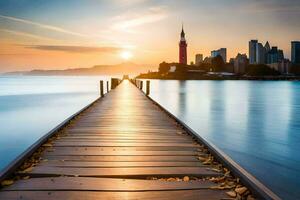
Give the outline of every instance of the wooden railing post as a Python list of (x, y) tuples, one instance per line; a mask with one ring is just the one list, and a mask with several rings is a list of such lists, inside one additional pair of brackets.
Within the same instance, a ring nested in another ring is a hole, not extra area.
[(143, 81), (141, 81), (140, 84), (140, 90), (143, 90)]
[(109, 91), (109, 81), (106, 81), (106, 85), (107, 87), (106, 88), (108, 94)]
[(148, 96), (150, 93), (150, 80), (147, 80), (146, 83), (146, 95)]
[(100, 96), (103, 97), (104, 95), (103, 82), (103, 80), (101, 80), (100, 83)]

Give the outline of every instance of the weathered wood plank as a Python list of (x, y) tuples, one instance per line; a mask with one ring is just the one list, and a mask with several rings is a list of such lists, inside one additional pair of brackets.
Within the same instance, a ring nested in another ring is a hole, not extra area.
[(64, 146), (77, 147), (75, 146), (82, 147), (127, 147), (148, 146), (157, 147), (162, 146), (185, 147), (199, 147), (199, 144), (189, 143), (145, 143), (139, 142), (133, 143), (135, 142), (129, 143), (116, 143), (118, 142), (111, 143), (107, 143), (88, 141), (84, 142), (66, 141), (58, 140), (53, 143), (54, 146)]
[(81, 151), (70, 151), (64, 150), (60, 151), (61, 150), (56, 150), (52, 150), (49, 152), (45, 152), (44, 154), (45, 156), (50, 155), (55, 155), (53, 156), (60, 155), (77, 155), (82, 156), (80, 155), (95, 156), (139, 156), (137, 155), (144, 156), (191, 156), (195, 156), (199, 154), (198, 152), (194, 151), (100, 151), (102, 150), (96, 151), (83, 150)]
[(188, 189), (186, 190), (197, 189), (207, 189), (215, 184), (210, 181), (191, 181), (187, 182), (181, 181), (177, 181), (169, 182), (171, 181), (151, 180), (144, 180), (124, 179), (102, 178), (75, 177), (74, 177), (54, 177), (50, 178), (34, 178), (26, 180), (21, 180), (10, 186), (3, 189), (3, 190), (8, 191), (48, 191), (68, 191), (72, 190), (83, 191), (154, 191), (177, 190), (181, 190)]
[(137, 192), (103, 192), (81, 191), (26, 191), (6, 191), (0, 192), (0, 199), (10, 200), (14, 200), (18, 199), (23, 200), (171, 200), (169, 199), (176, 200), (217, 200), (224, 199), (228, 198), (224, 191), (220, 191), (204, 189), (199, 190), (193, 190), (171, 191), (159, 191)]
[[(76, 152), (82, 151), (91, 152), (96, 152), (103, 151), (107, 152), (116, 151), (157, 151), (198, 151), (199, 148), (193, 147), (180, 147), (182, 148), (174, 147), (163, 147), (165, 146), (159, 147), (146, 147), (143, 146), (139, 147), (54, 147), (56, 148), (49, 151), (57, 152), (61, 151), (61, 152), (65, 151), (66, 152), (71, 152), (69, 151)], [(199, 154), (201, 153), (200, 151)]]
[(44, 159), (53, 160), (75, 161), (91, 161), (100, 162), (117, 161), (121, 162), (126, 161), (130, 162), (149, 161), (149, 162), (154, 161), (159, 161), (163, 162), (170, 161), (177, 161), (181, 162), (188, 161), (195, 162), (199, 162), (199, 161), (196, 156), (51, 156), (47, 155), (49, 156), (43, 156)]
[(62, 167), (93, 168), (110, 168), (117, 167), (115, 168), (130, 167), (197, 167), (204, 166), (199, 162), (149, 162), (94, 162), (66, 161), (53, 161), (49, 160), (51, 161), (43, 162), (39, 163), (38, 166), (58, 167)]
[(149, 176), (166, 176), (170, 177), (183, 176), (204, 177), (211, 176), (220, 176), (220, 174), (205, 167), (159, 167), (151, 168), (141, 167), (119, 168), (91, 168), (87, 170), (86, 168), (71, 168), (55, 167), (37, 166), (30, 172), (25, 172), (24, 174), (32, 176), (59, 176), (63, 175), (72, 176), (98, 177), (126, 177), (124, 178), (133, 177), (131, 178), (138, 177), (145, 178)]

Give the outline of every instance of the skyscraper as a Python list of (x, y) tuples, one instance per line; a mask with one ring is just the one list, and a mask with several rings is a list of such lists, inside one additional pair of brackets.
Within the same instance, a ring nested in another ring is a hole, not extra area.
[(182, 25), (182, 27), (181, 36), (179, 44), (179, 63), (184, 64), (186, 65), (187, 63), (187, 43), (185, 37), (185, 35), (184, 30)]
[(258, 41), (259, 40), (253, 40), (249, 41), (249, 63), (251, 64), (255, 64), (257, 60), (256, 59), (256, 48)]
[(203, 54), (196, 54), (195, 59), (195, 64), (199, 66), (201, 62), (202, 64), (203, 61)]
[(224, 63), (228, 62), (227, 61), (227, 49), (225, 48), (219, 48), (221, 49), (211, 51), (211, 57), (215, 57), (219, 55), (223, 58)]
[(300, 41), (292, 41), (291, 44), (291, 62), (295, 64), (300, 64)]
[(254, 63), (259, 64), (265, 64), (265, 49), (261, 43), (256, 43), (256, 62)]

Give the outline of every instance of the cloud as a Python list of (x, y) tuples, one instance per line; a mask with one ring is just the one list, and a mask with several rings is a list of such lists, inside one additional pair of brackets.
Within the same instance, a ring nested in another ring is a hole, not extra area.
[(152, 23), (163, 20), (164, 19), (168, 17), (165, 7), (161, 6), (162, 7), (154, 7), (150, 8), (144, 13), (137, 14), (133, 16), (128, 16), (128, 14), (126, 14), (121, 16), (117, 16), (112, 20), (116, 21), (112, 27), (112, 29), (125, 31), (130, 32), (128, 29), (140, 26), (147, 24)]
[(89, 37), (86, 35), (82, 34), (68, 30), (58, 27), (49, 25), (36, 22), (19, 18), (4, 15), (0, 15), (0, 19), (1, 18), (8, 20), (17, 22), (30, 25), (36, 26), (43, 29), (49, 30), (66, 34), (82, 37)]
[(6, 29), (0, 29), (1, 32), (4, 32), (15, 35), (23, 36), (35, 39), (42, 40), (57, 41), (57, 40), (50, 38), (37, 35), (24, 32), (12, 30)]
[(107, 47), (99, 47), (81, 46), (72, 46), (54, 45), (22, 45), (26, 48), (41, 50), (48, 51), (59, 51), (71, 53), (115, 53), (122, 50), (122, 48), (106, 46)]

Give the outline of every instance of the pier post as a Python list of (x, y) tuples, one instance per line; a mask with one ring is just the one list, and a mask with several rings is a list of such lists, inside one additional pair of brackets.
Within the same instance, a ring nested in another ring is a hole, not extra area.
[(100, 83), (100, 96), (103, 97), (104, 95), (103, 82), (103, 80), (101, 80)]
[(143, 90), (143, 81), (140, 81), (140, 90)]
[(150, 93), (150, 82), (148, 79), (146, 82), (146, 95), (148, 96)]
[(109, 90), (109, 81), (106, 81), (106, 84), (107, 88), (106, 89), (108, 94)]

